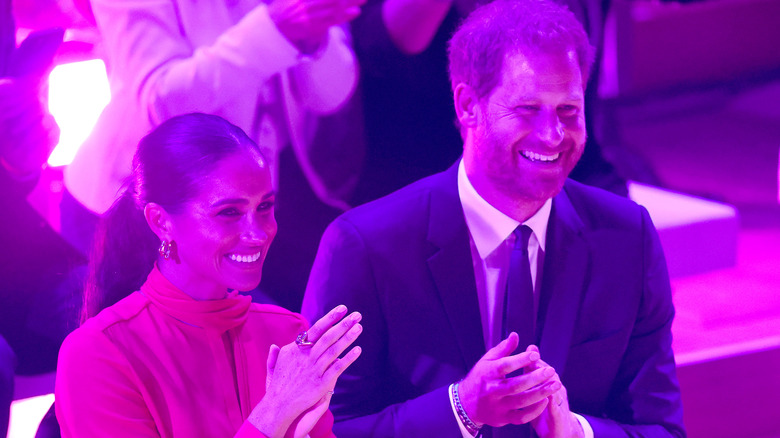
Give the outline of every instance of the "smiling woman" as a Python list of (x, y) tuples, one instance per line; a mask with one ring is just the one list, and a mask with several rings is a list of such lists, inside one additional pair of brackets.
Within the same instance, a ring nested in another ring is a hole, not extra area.
[(211, 172), (200, 179), (194, 189), (195, 196), (182, 207), (180, 212), (170, 213), (162, 206), (153, 202), (147, 203), (144, 210), (147, 222), (156, 236), (170, 248), (169, 258), (160, 261), (159, 268), (164, 275), (194, 298), (202, 300), (225, 298), (226, 289), (247, 291), (256, 287), (260, 280), (263, 261), (277, 228), (273, 212), (274, 196), (269, 169), (257, 150), (237, 151), (221, 160)]
[(192, 114), (171, 118), (140, 141), (133, 163), (132, 174), (121, 197), (103, 217), (92, 257), (81, 326), (67, 338), (60, 352), (56, 386), (56, 411), (64, 436), (191, 437), (237, 436), (246, 437), (330, 437), (333, 419), (327, 408), (337, 378), (361, 353), (356, 346), (339, 359), (361, 333), (360, 316), (339, 305), (307, 330), (307, 322), (299, 315), (274, 306), (254, 304), (239, 292), (253, 289), (260, 283), (263, 262), (277, 229), (274, 217), (274, 198), (269, 167), (256, 144), (237, 127), (214, 115)]

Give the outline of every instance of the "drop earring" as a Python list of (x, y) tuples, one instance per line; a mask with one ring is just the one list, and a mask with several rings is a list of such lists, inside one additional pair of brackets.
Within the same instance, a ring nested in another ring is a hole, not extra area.
[(171, 255), (171, 253), (172, 241), (169, 242), (168, 240), (162, 240), (160, 247), (158, 249), (159, 254), (166, 260), (170, 259)]

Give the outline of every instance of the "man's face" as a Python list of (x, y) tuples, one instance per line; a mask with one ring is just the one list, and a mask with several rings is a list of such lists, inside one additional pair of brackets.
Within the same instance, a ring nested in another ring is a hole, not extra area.
[(515, 52), (505, 57), (499, 84), (486, 96), (479, 99), (477, 104), (479, 116), (475, 127), (470, 127), (464, 149), (464, 164), (470, 180), (485, 199), (498, 197), (516, 202), (541, 202), (557, 194), (582, 154), (586, 138), (584, 111), (584, 91), (581, 71), (574, 51), (554, 53), (521, 54)]

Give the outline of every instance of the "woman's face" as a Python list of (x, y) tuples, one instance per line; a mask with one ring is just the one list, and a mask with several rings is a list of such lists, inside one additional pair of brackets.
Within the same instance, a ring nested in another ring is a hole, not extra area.
[(171, 237), (175, 243), (175, 257), (165, 262), (164, 274), (175, 285), (195, 299), (218, 299), (224, 297), (229, 288), (244, 291), (254, 289), (260, 282), (263, 262), (277, 229), (274, 213), (275, 194), (272, 187), (270, 170), (257, 154), (247, 151), (241, 151), (222, 160), (213, 171), (200, 181), (198, 192), (179, 214), (171, 215)]

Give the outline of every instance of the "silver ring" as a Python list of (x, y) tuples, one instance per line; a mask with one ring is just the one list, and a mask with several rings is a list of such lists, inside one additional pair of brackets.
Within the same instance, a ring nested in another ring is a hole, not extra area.
[(311, 347), (314, 343), (312, 342), (308, 339), (308, 335), (306, 331), (304, 331), (298, 335), (295, 341), (296, 345), (299, 347)]

